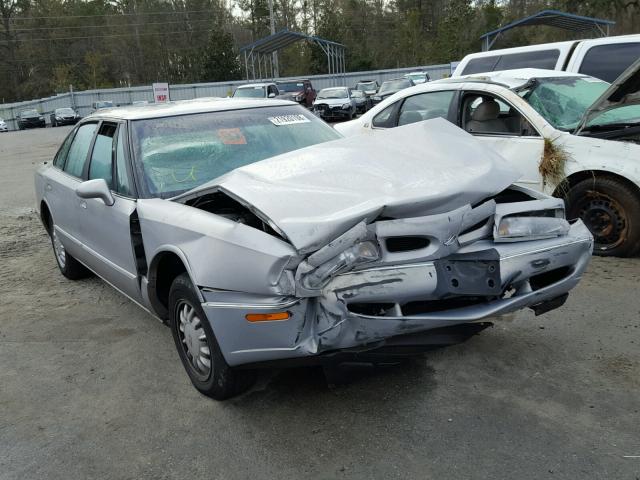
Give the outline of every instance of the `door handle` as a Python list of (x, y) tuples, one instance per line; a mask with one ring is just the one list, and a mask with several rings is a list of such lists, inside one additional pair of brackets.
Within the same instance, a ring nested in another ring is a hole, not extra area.
[(87, 205), (85, 201), (81, 201), (80, 204), (81, 208), (82, 208), (86, 209), (87, 207)]

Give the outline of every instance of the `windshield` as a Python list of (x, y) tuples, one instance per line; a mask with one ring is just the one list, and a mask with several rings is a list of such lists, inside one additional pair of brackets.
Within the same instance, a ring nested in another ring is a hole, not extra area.
[(346, 88), (330, 88), (321, 90), (317, 96), (318, 99), (335, 99), (346, 98), (348, 97), (348, 93)]
[(424, 73), (410, 73), (412, 74), (407, 74), (406, 77), (411, 79), (412, 80), (416, 81), (421, 81), (426, 79), (426, 74)]
[(279, 90), (283, 92), (296, 92), (303, 91), (304, 89), (304, 84), (301, 82), (290, 82), (286, 83), (278, 83), (277, 85)]
[[(606, 82), (591, 77), (569, 77), (563, 78), (536, 79), (530, 87), (518, 93), (540, 114), (552, 125), (560, 130), (571, 131), (576, 128), (587, 110), (604, 92), (610, 85)], [(602, 113), (591, 119), (587, 126), (604, 125), (622, 123), (635, 123), (640, 121), (640, 106), (633, 105), (618, 108)]]
[(39, 116), (39, 113), (35, 110), (26, 110), (21, 112), (21, 116)]
[(404, 79), (400, 80), (397, 80), (384, 82), (380, 88), (378, 93), (382, 93), (388, 91), (395, 91), (403, 89), (411, 86), (411, 81)]
[(361, 82), (357, 83), (355, 88), (358, 90), (367, 91), (376, 90), (376, 84), (373, 82)]
[(55, 112), (57, 114), (75, 114), (75, 112), (70, 108), (58, 108), (60, 109), (56, 109)]
[(251, 87), (239, 88), (234, 92), (233, 97), (236, 98), (265, 98), (265, 91), (264, 87), (258, 86), (256, 87)]
[(132, 121), (132, 132), (135, 166), (145, 196), (167, 198), (178, 195), (235, 169), (274, 156), (311, 145), (341, 138), (337, 132), (303, 107), (291, 106), (258, 108), (193, 114), (161, 118)]

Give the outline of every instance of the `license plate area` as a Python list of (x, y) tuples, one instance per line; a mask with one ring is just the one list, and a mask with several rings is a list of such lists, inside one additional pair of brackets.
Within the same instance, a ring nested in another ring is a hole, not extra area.
[(446, 292), (458, 295), (478, 295), (489, 296), (500, 295), (502, 290), (501, 286), (500, 265), (499, 260), (456, 260), (443, 259), (435, 261), (438, 274), (438, 290), (442, 293)]

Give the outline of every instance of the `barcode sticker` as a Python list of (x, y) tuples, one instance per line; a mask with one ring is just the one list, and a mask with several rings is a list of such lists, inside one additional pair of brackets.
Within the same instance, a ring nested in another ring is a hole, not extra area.
[(305, 123), (309, 123), (310, 121), (308, 118), (301, 114), (293, 114), (291, 115), (287, 115), (272, 117), (268, 117), (268, 120), (272, 123), (277, 126), (296, 124)]

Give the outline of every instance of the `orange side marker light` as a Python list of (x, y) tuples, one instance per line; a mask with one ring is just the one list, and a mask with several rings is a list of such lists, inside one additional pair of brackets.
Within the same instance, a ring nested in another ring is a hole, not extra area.
[(250, 322), (276, 321), (286, 320), (290, 318), (289, 312), (274, 312), (272, 313), (258, 313), (248, 314), (244, 317)]

